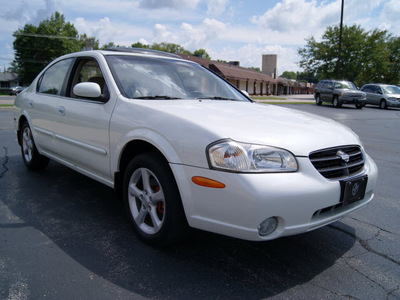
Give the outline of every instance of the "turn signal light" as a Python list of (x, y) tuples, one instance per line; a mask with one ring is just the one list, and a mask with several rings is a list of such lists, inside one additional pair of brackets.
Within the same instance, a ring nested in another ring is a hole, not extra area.
[(225, 184), (222, 183), (214, 180), (203, 177), (198, 176), (194, 176), (193, 178), (192, 176), (192, 182), (200, 186), (212, 188), (217, 188), (222, 189), (220, 188), (225, 188)]

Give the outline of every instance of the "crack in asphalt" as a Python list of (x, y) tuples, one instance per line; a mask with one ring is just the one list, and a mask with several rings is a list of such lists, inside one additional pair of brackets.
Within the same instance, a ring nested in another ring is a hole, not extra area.
[(5, 155), (4, 154), (5, 159), (3, 163), (2, 164), (3, 170), (0, 174), (0, 180), (4, 175), (8, 170), (9, 170), (7, 166), (8, 162), (8, 149), (5, 147), (3, 147)]
[(353, 217), (350, 217), (351, 219), (360, 223), (361, 223), (374, 227), (383, 232), (384, 232), (394, 235), (400, 235), (397, 233), (392, 232), (380, 227), (377, 225), (364, 221), (357, 219)]
[(388, 293), (386, 299), (389, 299), (389, 296), (394, 296), (395, 298), (395, 295), (393, 295), (394, 292), (400, 289), (400, 286), (398, 286), (389, 292)]
[[(373, 253), (385, 259), (390, 261), (398, 266), (400, 266), (400, 261), (398, 261), (392, 258), (385, 254), (373, 249), (367, 242), (360, 238), (355, 234), (349, 232), (343, 229), (331, 224), (332, 225), (329, 225), (331, 228), (339, 231), (344, 233), (353, 238), (366, 250), (369, 252)], [(376, 226), (372, 225), (380, 230), (385, 231)], [(379, 231), (378, 234), (379, 236)]]
[(330, 290), (330, 289), (323, 286), (321, 286), (315, 283), (311, 283), (311, 285), (321, 289), (327, 291), (336, 296), (343, 297), (350, 299), (361, 300), (361, 299), (349, 294), (343, 294), (336, 291)]
[(363, 273), (355, 267), (352, 265), (350, 263), (346, 258), (343, 258), (345, 264), (354, 271), (368, 280), (372, 282), (378, 286), (384, 291), (385, 291), (387, 296), (394, 292), (394, 290), (388, 291), (384, 286), (368, 276), (368, 275)]
[[(372, 253), (381, 257), (399, 266), (400, 266), (400, 262), (392, 258), (385, 254), (379, 252), (373, 249), (368, 243), (368, 241), (372, 240), (378, 236), (379, 236), (382, 231), (388, 233), (393, 234), (393, 233), (380, 227), (373, 224), (367, 222), (361, 221), (355, 218), (350, 218), (356, 221), (369, 225), (378, 229), (378, 231), (375, 236), (367, 240), (364, 240), (358, 237), (357, 235), (347, 231), (334, 225), (329, 225), (332, 229), (337, 230), (355, 239), (366, 251), (365, 253)], [(386, 293), (386, 299), (389, 299), (390, 295), (396, 298), (398, 297), (393, 294), (398, 290), (399, 290), (400, 286), (390, 290), (387, 289), (381, 284), (372, 278), (365, 274), (359, 270), (354, 266), (344, 257), (343, 258), (344, 263), (351, 269), (372, 282), (383, 289)]]

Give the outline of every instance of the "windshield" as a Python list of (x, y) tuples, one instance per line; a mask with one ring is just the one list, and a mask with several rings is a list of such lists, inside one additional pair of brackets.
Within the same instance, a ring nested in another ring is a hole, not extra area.
[(235, 89), (213, 73), (194, 63), (163, 58), (121, 55), (108, 55), (106, 58), (115, 79), (123, 95), (128, 98), (143, 99), (204, 99), (227, 100), (248, 101), (248, 99)]
[(400, 94), (400, 87), (399, 87), (393, 85), (389, 86), (382, 86), (382, 88), (384, 92), (384, 94)]
[(334, 88), (337, 89), (357, 89), (353, 83), (349, 81), (342, 81), (340, 82), (334, 82)]

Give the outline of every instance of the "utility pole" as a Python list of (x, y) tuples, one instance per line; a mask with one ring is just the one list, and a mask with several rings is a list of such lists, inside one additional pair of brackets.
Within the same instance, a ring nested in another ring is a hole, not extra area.
[(337, 69), (337, 79), (340, 79), (340, 69), (341, 55), (342, 41), (342, 37), (343, 19), (344, 1), (345, 0), (342, 0), (341, 5), (341, 18), (340, 25), (339, 42), (338, 60)]

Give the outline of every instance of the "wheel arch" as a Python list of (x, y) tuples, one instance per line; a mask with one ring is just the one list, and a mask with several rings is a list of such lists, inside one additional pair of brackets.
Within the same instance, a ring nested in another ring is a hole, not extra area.
[(17, 133), (17, 140), (19, 145), (21, 146), (21, 130), (22, 126), (25, 122), (29, 124), (28, 118), (23, 114), (19, 116), (17, 127), (16, 129)]
[[(124, 174), (127, 166), (132, 159), (136, 156), (145, 153), (151, 153), (159, 157), (164, 160), (168, 164), (171, 160), (177, 159), (177, 155), (171, 146), (164, 140), (159, 141), (155, 142), (144, 138), (137, 137), (128, 141), (120, 148), (121, 150), (118, 155), (115, 166), (113, 166), (114, 172), (114, 187), (120, 199), (122, 199), (122, 187)], [(163, 151), (159, 149), (165, 149)], [(172, 174), (173, 172), (172, 168), (171, 170)]]

